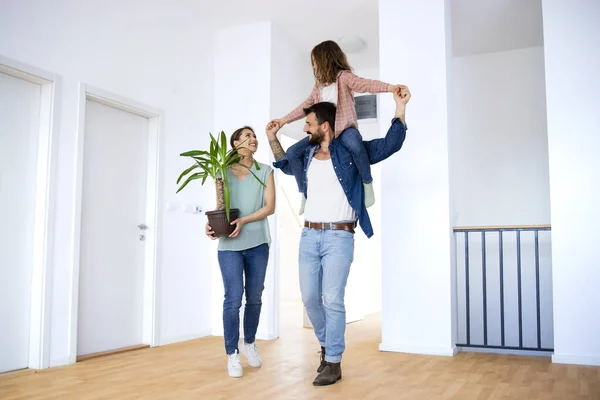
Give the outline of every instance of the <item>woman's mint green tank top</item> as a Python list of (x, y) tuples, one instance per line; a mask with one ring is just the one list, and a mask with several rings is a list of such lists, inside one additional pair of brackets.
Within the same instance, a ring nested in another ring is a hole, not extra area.
[[(228, 170), (228, 179), (230, 191), (230, 207), (240, 209), (239, 216), (243, 217), (251, 214), (264, 206), (264, 188), (250, 172), (242, 181), (237, 178)], [(220, 237), (219, 240), (218, 250), (240, 251), (255, 247), (265, 243), (270, 245), (271, 241), (270, 232), (267, 218), (245, 224), (242, 228), (240, 233), (236, 238)], [(266, 164), (258, 163), (260, 169), (256, 169), (255, 165), (251, 166), (251, 171), (266, 185), (273, 169)]]

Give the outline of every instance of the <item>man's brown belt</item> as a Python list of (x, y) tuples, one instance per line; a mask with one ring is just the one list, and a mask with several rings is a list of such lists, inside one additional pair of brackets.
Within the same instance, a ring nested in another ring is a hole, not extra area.
[(304, 226), (312, 229), (319, 230), (342, 230), (350, 232), (354, 234), (355, 223), (322, 223), (305, 221)]

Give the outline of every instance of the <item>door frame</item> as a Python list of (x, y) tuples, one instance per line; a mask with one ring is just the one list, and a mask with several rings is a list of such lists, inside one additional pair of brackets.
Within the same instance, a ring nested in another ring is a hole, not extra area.
[(50, 364), (50, 344), (51, 288), (53, 265), (53, 247), (55, 214), (58, 116), (59, 110), (58, 104), (61, 82), (59, 76), (51, 72), (0, 55), (0, 73), (40, 85), (40, 106), (35, 191), (35, 198), (33, 250), (30, 315), (29, 354), (28, 369), (41, 369), (48, 368)]
[(143, 343), (153, 347), (159, 344), (160, 315), (159, 310), (159, 277), (161, 254), (161, 230), (162, 212), (163, 172), (164, 114), (162, 110), (80, 82), (79, 89), (78, 126), (77, 131), (75, 200), (72, 250), (73, 260), (70, 301), (69, 332), (69, 361), (72, 365), (77, 359), (77, 348), (79, 297), (80, 252), (81, 240), (84, 149), (86, 102), (90, 100), (124, 111), (147, 118), (149, 122), (148, 136), (146, 218), (143, 222), (147, 225), (144, 270), (143, 329)]

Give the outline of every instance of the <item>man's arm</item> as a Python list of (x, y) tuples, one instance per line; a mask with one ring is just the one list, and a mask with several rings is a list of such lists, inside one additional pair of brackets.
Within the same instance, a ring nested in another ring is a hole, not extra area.
[(269, 138), (269, 143), (275, 159), (277, 162), (285, 156), (285, 152), (282, 147), (277, 137), (276, 136), (272, 138)]
[(279, 169), (287, 175), (292, 175), (293, 172), (289, 163), (285, 156), (285, 152), (282, 147), (276, 135), (280, 128), (280, 125), (272, 121), (266, 126), (266, 135), (268, 139), (272, 152), (276, 161), (273, 165), (274, 167)]
[(388, 132), (384, 138), (367, 141), (363, 141), (363, 145), (367, 152), (371, 164), (375, 164), (384, 160), (401, 149), (406, 136), (406, 124), (405, 119), (406, 105), (411, 96), (408, 88), (402, 87), (400, 95), (394, 93), (394, 99), (396, 102), (396, 109), (394, 118)]

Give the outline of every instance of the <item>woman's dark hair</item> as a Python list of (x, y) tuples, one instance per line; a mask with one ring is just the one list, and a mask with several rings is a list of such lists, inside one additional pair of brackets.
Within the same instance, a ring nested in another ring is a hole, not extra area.
[(248, 126), (244, 126), (234, 131), (230, 138), (230, 144), (232, 149), (236, 147), (234, 144), (235, 141), (239, 140), (240, 137), (243, 131), (247, 129), (255, 133), (252, 127)]
[(321, 43), (314, 47), (311, 52), (311, 60), (316, 66), (314, 73), (317, 83), (321, 85), (327, 85), (336, 82), (338, 74), (342, 71), (347, 70), (351, 71), (351, 68), (344, 53), (336, 42), (329, 40)]

